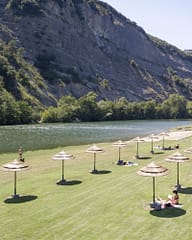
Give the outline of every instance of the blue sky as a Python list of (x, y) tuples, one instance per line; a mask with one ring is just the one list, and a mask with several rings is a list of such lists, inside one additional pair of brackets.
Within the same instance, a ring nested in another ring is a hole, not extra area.
[(192, 0), (104, 0), (118, 11), (131, 20), (135, 22), (140, 26), (148, 33), (161, 39), (166, 41), (171, 44), (183, 50), (186, 49), (192, 49), (192, 26), (191, 28), (192, 20)]

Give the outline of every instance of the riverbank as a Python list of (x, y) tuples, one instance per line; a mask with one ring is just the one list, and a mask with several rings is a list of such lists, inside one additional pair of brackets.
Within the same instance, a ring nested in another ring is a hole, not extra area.
[[(175, 141), (179, 140), (192, 136), (192, 130), (183, 130), (183, 127), (182, 130), (172, 130), (153, 135), (154, 136), (153, 141), (158, 142), (156, 141), (160, 141), (164, 136), (164, 140), (175, 140)], [(149, 142), (151, 141), (151, 135), (149, 135), (147, 136), (142, 138), (144, 141)], [(135, 138), (134, 138), (131, 140), (126, 142), (131, 142), (135, 140)]]

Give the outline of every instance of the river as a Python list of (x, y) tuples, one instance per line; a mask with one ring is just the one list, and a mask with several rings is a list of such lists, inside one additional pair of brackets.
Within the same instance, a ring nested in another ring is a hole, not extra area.
[(139, 121), (120, 121), (102, 122), (80, 123), (71, 123), (49, 124), (40, 124), (22, 125), (0, 126), (0, 153), (13, 152), (17, 151), (19, 147), (22, 147), (25, 151), (28, 150), (47, 149), (57, 147), (61, 147), (74, 145), (89, 144), (101, 142), (106, 142), (120, 140), (129, 140), (137, 136), (145, 136), (152, 133), (157, 133), (171, 129), (180, 126), (187, 126), (191, 125), (191, 120), (144, 120), (146, 121), (141, 120)]

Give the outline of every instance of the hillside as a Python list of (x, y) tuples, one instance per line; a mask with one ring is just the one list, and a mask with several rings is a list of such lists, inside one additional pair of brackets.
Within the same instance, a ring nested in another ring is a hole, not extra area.
[[(97, 92), (98, 99), (107, 99), (112, 100), (123, 97), (131, 101), (140, 101), (153, 99), (159, 102), (167, 98), (170, 93), (174, 93), (185, 96), (187, 99), (191, 99), (192, 87), (192, 58), (177, 48), (161, 40), (149, 35), (135, 23), (126, 18), (104, 2), (93, 0), (30, 0), (25, 1), (19, 0), (1, 0), (0, 7), (0, 30), (1, 45), (5, 49), (8, 43), (13, 39), (16, 53), (19, 48), (22, 61), (9, 61), (10, 65), (21, 75), (15, 74), (13, 78), (1, 68), (0, 75), (6, 89), (18, 99), (25, 99), (32, 103), (43, 105), (55, 105), (58, 99), (64, 95), (71, 95), (79, 98), (91, 91)], [(3, 52), (1, 48), (0, 57)]]

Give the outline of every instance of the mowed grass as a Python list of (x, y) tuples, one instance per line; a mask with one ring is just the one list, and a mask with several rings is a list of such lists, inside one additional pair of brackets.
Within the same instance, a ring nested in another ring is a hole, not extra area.
[[(26, 240), (30, 239), (39, 240), (112, 240), (143, 240), (154, 239), (152, 240), (164, 239), (168, 240), (177, 239), (192, 240), (192, 234), (190, 230), (192, 219), (192, 161), (186, 162), (180, 165), (180, 181), (184, 188), (180, 194), (180, 201), (184, 204), (183, 208), (167, 209), (159, 211), (154, 211), (149, 208), (149, 204), (152, 200), (152, 178), (139, 176), (137, 172), (141, 167), (146, 165), (153, 161), (170, 169), (170, 174), (166, 176), (156, 178), (156, 185), (157, 195), (166, 198), (168, 194), (172, 192), (173, 187), (176, 182), (176, 163), (170, 163), (163, 160), (168, 156), (172, 154), (176, 151), (161, 151), (157, 154), (151, 155), (150, 153), (151, 143), (139, 143), (139, 149), (140, 155), (151, 158), (143, 160), (135, 160), (134, 157), (136, 153), (136, 143), (130, 143), (125, 147), (121, 149), (121, 158), (127, 161), (134, 161), (138, 163), (138, 166), (127, 167), (115, 165), (118, 158), (118, 148), (112, 147), (112, 143), (101, 143), (97, 145), (103, 148), (105, 152), (96, 154), (96, 168), (104, 171), (99, 174), (90, 174), (90, 171), (93, 167), (93, 154), (85, 152), (88, 146), (75, 146), (46, 150), (24, 152), (24, 156), (28, 164), (32, 167), (31, 170), (17, 173), (17, 192), (21, 195), (20, 199), (15, 201), (7, 199), (13, 192), (13, 173), (9, 172), (0, 172), (0, 221), (1, 235), (0, 239), (4, 240), (13, 239)], [(65, 177), (70, 184), (61, 186), (56, 185), (56, 181), (61, 179), (61, 162), (52, 160), (53, 155), (62, 150), (74, 155), (76, 159), (65, 161)], [(183, 153), (184, 150), (192, 145), (192, 138), (187, 138), (176, 142), (174, 141), (165, 141), (165, 146), (180, 144), (179, 152)], [(0, 154), (0, 161), (1, 165), (11, 161), (17, 157), (17, 153), (12, 154)], [(162, 144), (161, 141), (153, 145)], [(188, 154), (191, 159), (192, 155)]]

